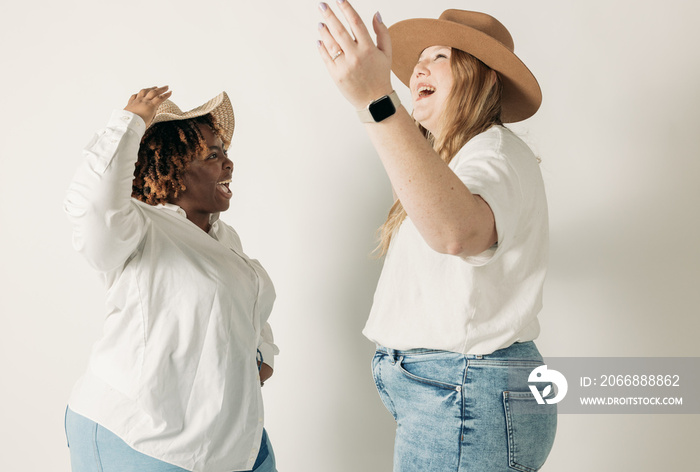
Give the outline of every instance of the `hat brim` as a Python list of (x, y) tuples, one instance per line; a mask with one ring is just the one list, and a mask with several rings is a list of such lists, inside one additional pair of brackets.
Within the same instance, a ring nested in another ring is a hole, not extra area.
[(232, 106), (229, 98), (225, 90), (209, 101), (187, 112), (182, 112), (174, 103), (169, 100), (165, 100), (159, 107), (154, 118), (149, 126), (161, 122), (183, 120), (206, 115), (211, 113), (219, 126), (224, 130), (224, 140), (227, 144), (231, 142), (232, 137), (235, 126), (235, 119)]
[(428, 47), (437, 45), (454, 47), (468, 53), (479, 59), (499, 74), (503, 87), (501, 120), (505, 123), (520, 121), (530, 117), (539, 109), (542, 98), (541, 90), (535, 77), (519, 58), (507, 47), (492, 37), (474, 28), (451, 21), (436, 19), (410, 19), (396, 23), (389, 28), (392, 42), (392, 69), (397, 77), (408, 87), (415, 66), (422, 51)]

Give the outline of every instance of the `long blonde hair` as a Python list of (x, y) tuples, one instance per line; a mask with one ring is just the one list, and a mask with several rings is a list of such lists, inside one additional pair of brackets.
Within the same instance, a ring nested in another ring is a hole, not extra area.
[[(495, 124), (500, 124), (502, 85), (500, 79), (496, 73), (477, 58), (463, 51), (453, 48), (450, 61), (453, 78), (453, 85), (447, 100), (445, 109), (441, 117), (441, 136), (435, 136), (417, 123), (418, 127), (440, 157), (448, 164), (462, 147), (472, 138)], [(380, 257), (386, 254), (392, 237), (406, 217), (406, 212), (398, 198), (390, 210), (386, 221), (379, 229), (379, 242), (376, 251)]]

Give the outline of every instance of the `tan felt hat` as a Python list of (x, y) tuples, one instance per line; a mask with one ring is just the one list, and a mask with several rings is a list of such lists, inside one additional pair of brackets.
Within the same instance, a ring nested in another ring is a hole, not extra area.
[(535, 77), (519, 58), (514, 53), (513, 39), (507, 29), (497, 20), (489, 15), (479, 12), (451, 9), (443, 12), (438, 19), (411, 19), (398, 22), (389, 28), (392, 42), (393, 58), (392, 69), (398, 78), (408, 86), (414, 68), (420, 55), (425, 48), (438, 45), (456, 48), (466, 52), (479, 59), (499, 74), (503, 85), (502, 106), (502, 114), (501, 118), (503, 122), (516, 122), (531, 117), (538, 109), (542, 100), (541, 90)]
[(229, 98), (225, 91), (202, 105), (183, 113), (176, 104), (169, 100), (166, 100), (157, 108), (156, 115), (149, 126), (160, 122), (181, 120), (198, 117), (211, 113), (214, 117), (217, 123), (224, 131), (225, 141), (230, 143), (233, 133), (235, 125), (235, 120), (232, 106)]

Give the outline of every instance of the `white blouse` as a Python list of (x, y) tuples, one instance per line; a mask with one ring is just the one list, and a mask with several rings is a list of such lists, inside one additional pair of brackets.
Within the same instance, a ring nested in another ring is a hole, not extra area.
[(208, 235), (188, 219), (183, 210), (175, 205), (150, 206), (131, 197), (134, 166), (145, 125), (141, 118), (124, 110), (114, 112), (105, 130), (100, 130), (84, 150), (85, 158), (69, 189), (64, 206), (73, 226), (73, 245), (101, 275), (108, 290), (103, 337), (93, 347), (87, 371), (75, 386), (68, 403), (72, 410), (104, 426), (142, 453), (192, 471), (223, 472), (252, 469), (260, 446), (263, 427), (263, 408), (256, 358), (258, 348), (267, 364), (273, 366), (277, 350), (267, 321), (276, 295), (271, 280), (261, 265), (243, 252), (238, 234), (215, 215)]

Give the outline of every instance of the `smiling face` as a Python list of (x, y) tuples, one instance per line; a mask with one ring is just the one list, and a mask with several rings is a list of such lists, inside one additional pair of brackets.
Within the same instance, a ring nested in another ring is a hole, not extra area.
[(422, 51), (409, 82), (413, 103), (413, 118), (436, 137), (439, 133), (440, 120), (453, 84), (453, 77), (450, 60), (452, 52), (451, 48), (446, 46), (431, 46)]
[(198, 124), (206, 145), (205, 150), (188, 163), (184, 178), (186, 189), (176, 198), (171, 202), (180, 206), (186, 213), (188, 218), (205, 231), (209, 231), (209, 219), (211, 214), (228, 210), (232, 194), (229, 188), (233, 169), (233, 163), (228, 157), (221, 138), (214, 133), (209, 126)]

